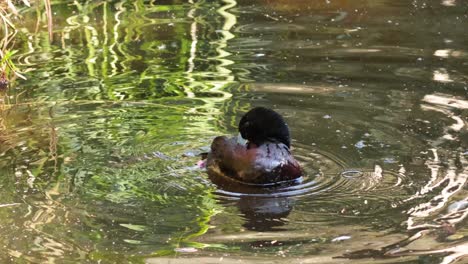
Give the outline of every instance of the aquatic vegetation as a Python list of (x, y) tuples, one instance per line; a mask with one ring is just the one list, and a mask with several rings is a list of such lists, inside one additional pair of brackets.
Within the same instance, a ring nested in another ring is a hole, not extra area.
[[(19, 51), (17, 50), (11, 50), (15, 43), (18, 32), (17, 28), (11, 18), (12, 15), (17, 16), (19, 15), (17, 8), (12, 0), (7, 0), (2, 4), (0, 4), (0, 19), (2, 23), (0, 23), (0, 31), (3, 31), (3, 37), (0, 41), (0, 91), (5, 90), (8, 88), (9, 83), (17, 77), (25, 80), (26, 78), (15, 65), (14, 61), (12, 59), (13, 55)], [(48, 24), (49, 36), (52, 37), (52, 17), (50, 0), (44, 0), (44, 4), (47, 16)], [(29, 7), (31, 6), (29, 0), (21, 0), (23, 4)]]
[(14, 76), (18, 76), (24, 78), (18, 71), (16, 67), (11, 58), (18, 50), (11, 50), (10, 45), (11, 46), (15, 36), (17, 34), (17, 30), (8, 17), (4, 9), (0, 7), (0, 19), (1, 17), (0, 30), (4, 32), (3, 37), (0, 41), (0, 90), (6, 90), (10, 81)]

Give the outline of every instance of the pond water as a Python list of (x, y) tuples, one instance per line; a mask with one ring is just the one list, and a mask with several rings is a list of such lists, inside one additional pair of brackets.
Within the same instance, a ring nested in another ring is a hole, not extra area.
[[(467, 263), (468, 99), (468, 33), (468, 5), (462, 0), (390, 1), (298, 0), (138, 1), (53, 1), (53, 36), (49, 39), (44, 7), (33, 7), (20, 10), (15, 61), (28, 79), (14, 83), (2, 102), (0, 121), (0, 259), (2, 263), (193, 263)], [(242, 114), (255, 106), (270, 107), (283, 114), (291, 129), (293, 152), (304, 168), (304, 181), (299, 185), (275, 189), (229, 190), (216, 186), (196, 164), (216, 135), (237, 135), (237, 124)]]

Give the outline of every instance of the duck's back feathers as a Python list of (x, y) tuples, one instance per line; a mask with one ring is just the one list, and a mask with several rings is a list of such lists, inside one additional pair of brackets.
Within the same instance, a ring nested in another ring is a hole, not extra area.
[(288, 147), (284, 143), (270, 142), (266, 142), (254, 148), (249, 148), (245, 145), (239, 144), (235, 138), (218, 137), (212, 142), (210, 155), (208, 155), (207, 164), (208, 173), (212, 175), (221, 175), (249, 184), (267, 184), (278, 183), (293, 180), (301, 177), (302, 172), (298, 163), (291, 154)]
[(256, 107), (246, 113), (241, 119), (239, 123), (239, 131), (242, 137), (247, 140), (247, 144), (242, 144), (238, 142), (236, 138), (219, 137), (215, 138), (211, 146), (211, 151), (208, 156), (207, 161), (207, 166), (208, 172), (212, 177), (223, 176), (247, 184), (274, 184), (294, 180), (300, 178), (302, 174), (301, 168), (290, 152), (290, 138), (289, 129), (286, 123), (280, 114), (270, 109), (262, 107)]

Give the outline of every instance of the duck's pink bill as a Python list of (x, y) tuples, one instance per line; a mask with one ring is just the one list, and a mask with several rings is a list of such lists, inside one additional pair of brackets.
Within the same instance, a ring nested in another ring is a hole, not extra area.
[(206, 166), (206, 160), (201, 160), (197, 162), (197, 166), (200, 168), (205, 168)]

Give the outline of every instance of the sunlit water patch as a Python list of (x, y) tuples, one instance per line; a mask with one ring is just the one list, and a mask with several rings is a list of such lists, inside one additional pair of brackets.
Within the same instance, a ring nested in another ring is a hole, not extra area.
[[(282, 255), (287, 247), (287, 255), (301, 256), (313, 252), (325, 244), (331, 243), (325, 254), (321, 249), (317, 256), (329, 254), (338, 249), (333, 243), (346, 243), (351, 253), (342, 254), (343, 258), (359, 258), (393, 256), (415, 256), (409, 248), (420, 238), (426, 240), (437, 234), (438, 241), (448, 240), (461, 242), (456, 228), (466, 218), (466, 212), (463, 186), (467, 186), (463, 134), (458, 133), (467, 126), (457, 113), (464, 110), (466, 101), (456, 98), (448, 99), (446, 95), (436, 94), (422, 98), (414, 105), (412, 96), (400, 97), (396, 92), (394, 97), (400, 99), (399, 104), (408, 106), (412, 109), (393, 107), (396, 102), (385, 100), (386, 94), (376, 90), (363, 94), (360, 88), (337, 88), (322, 86), (303, 86), (283, 84), (259, 84), (239, 88), (250, 90), (250, 96), (241, 95), (236, 99), (247, 104), (271, 106), (269, 102), (278, 105), (286, 99), (295, 104), (278, 109), (287, 119), (293, 133), (293, 153), (303, 166), (304, 176), (300, 183), (272, 188), (227, 188), (218, 185), (217, 197), (224, 204), (233, 206), (236, 210), (228, 210), (230, 218), (240, 216), (241, 228), (224, 234), (215, 234), (216, 240), (204, 235), (201, 241), (215, 241), (220, 239), (235, 247), (240, 247), (252, 252), (264, 247), (263, 254)], [(454, 253), (445, 259), (455, 260), (462, 256), (463, 244), (456, 247), (436, 252)], [(213, 221), (224, 228), (235, 220), (228, 220), (217, 214)], [(404, 230), (419, 232), (409, 239), (397, 234)], [(369, 242), (369, 237), (380, 236), (372, 232), (383, 232), (385, 239)], [(448, 143), (459, 147), (452, 152), (443, 148)], [(442, 151), (446, 160), (442, 164), (436, 151)], [(301, 103), (305, 96), (309, 96), (308, 105)], [(443, 217), (433, 213), (440, 211), (445, 212)], [(433, 251), (421, 251), (421, 256)], [(263, 232), (257, 239), (256, 232)], [(309, 105), (316, 100), (318, 105)]]
[[(202, 129), (211, 118), (203, 112), (181, 106), (179, 102), (164, 102), (164, 106), (155, 102), (139, 103), (89, 102), (68, 102), (46, 105), (34, 104), (34, 115), (29, 107), (18, 106), (5, 112), (4, 120), (9, 122), (29, 116), (29, 121), (16, 124), (14, 132), (5, 131), (2, 152), (2, 186), (12, 190), (3, 198), (6, 214), (3, 220), (16, 219), (14, 225), (1, 227), (5, 236), (17, 237), (21, 233), (37, 242), (10, 245), (10, 255), (29, 249), (38, 253), (30, 255), (31, 260), (40, 261), (52, 253), (62, 257), (67, 251), (71, 258), (79, 258), (83, 251), (101, 258), (100, 254), (112, 247), (131, 254), (138, 252), (149, 254), (158, 249), (167, 248), (172, 251), (172, 244), (180, 244), (181, 240), (176, 240), (174, 231), (185, 237), (201, 232), (206, 228), (206, 220), (201, 222), (202, 218), (211, 216), (219, 209), (210, 197), (210, 187), (203, 172), (195, 167), (198, 157), (186, 154), (203, 152), (211, 137)], [(181, 119), (189, 119), (192, 125), (183, 127), (188, 133), (179, 132)], [(89, 251), (95, 241), (104, 242), (95, 250)], [(193, 202), (199, 199), (200, 205), (195, 207)], [(48, 243), (55, 244), (53, 248), (47, 247)], [(139, 250), (134, 245), (144, 245)], [(78, 246), (72, 241), (81, 241)]]

